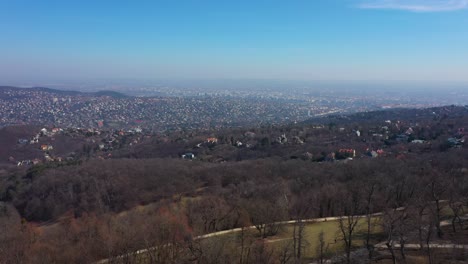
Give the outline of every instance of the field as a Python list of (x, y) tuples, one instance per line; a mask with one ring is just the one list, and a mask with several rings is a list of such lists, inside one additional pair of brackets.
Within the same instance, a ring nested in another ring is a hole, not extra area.
[[(338, 221), (333, 221), (310, 223), (306, 224), (304, 235), (305, 240), (304, 257), (307, 259), (312, 259), (318, 257), (317, 248), (320, 244), (319, 239), (319, 234), (323, 231), (325, 246), (327, 250), (326, 255), (329, 256), (336, 254), (344, 253), (344, 245)], [(267, 242), (275, 248), (280, 248), (292, 243), (293, 239), (294, 225), (286, 225), (278, 235), (267, 239)], [(365, 234), (367, 227), (366, 218), (360, 219), (356, 228), (356, 235), (354, 239), (353, 245), (357, 247), (363, 246)], [(380, 234), (381, 229), (378, 224), (379, 218), (372, 218), (372, 224), (373, 228), (371, 229), (372, 237), (374, 238)]]
[[(253, 228), (248, 229), (243, 232), (239, 231), (218, 235), (206, 238), (200, 239), (199, 244), (201, 248), (213, 250), (217, 252), (228, 250), (228, 251), (235, 252), (240, 256), (242, 249), (242, 239), (246, 248), (256, 244), (263, 242), (267, 249), (279, 255), (288, 248), (292, 254), (294, 226), (293, 224), (286, 224), (281, 226), (277, 235), (269, 237), (263, 240), (260, 238), (257, 230)], [(316, 222), (305, 223), (302, 257), (304, 261), (311, 261), (318, 257), (319, 235), (323, 231), (323, 236), (325, 248), (324, 257), (330, 257), (336, 255), (344, 254), (344, 244), (339, 226), (339, 222), (335, 219), (330, 221)], [(355, 233), (353, 244), (356, 248), (364, 246), (364, 238), (367, 227), (365, 218), (360, 218)], [(373, 227), (371, 231), (372, 235), (372, 243), (378, 243), (377, 238), (382, 230), (378, 224), (379, 218), (375, 217), (371, 220)]]

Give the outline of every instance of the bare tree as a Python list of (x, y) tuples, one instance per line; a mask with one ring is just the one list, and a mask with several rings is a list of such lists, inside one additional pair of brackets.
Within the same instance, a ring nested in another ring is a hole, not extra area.
[(406, 255), (405, 246), (408, 239), (408, 234), (412, 231), (411, 220), (410, 216), (407, 212), (408, 208), (407, 207), (402, 210), (398, 212), (398, 216), (396, 224), (396, 233), (398, 236), (400, 254), (402, 258), (402, 262), (406, 264)]
[(443, 175), (436, 173), (432, 175), (427, 186), (428, 195), (431, 201), (432, 202), (428, 208), (434, 218), (434, 223), (437, 233), (438, 238), (443, 238), (443, 232), (440, 225), (441, 219), (441, 213), (444, 207), (442, 200), (447, 191), (448, 186), (444, 179)]
[(395, 251), (395, 231), (397, 227), (397, 224), (399, 216), (399, 212), (395, 209), (389, 209), (384, 212), (382, 219), (382, 223), (384, 231), (386, 235), (386, 239), (385, 244), (387, 247), (392, 257), (392, 260), (393, 264), (396, 264), (397, 262)]
[(234, 262), (234, 255), (229, 250), (229, 244), (232, 243), (227, 237), (220, 236), (216, 237), (200, 241), (200, 247), (202, 253), (200, 257), (197, 261), (197, 263), (204, 264), (230, 263)]
[(407, 212), (411, 212), (411, 218), (413, 222), (412, 225), (416, 228), (417, 232), (417, 237), (420, 248), (422, 250), (424, 249), (425, 239), (425, 231), (427, 227), (428, 223), (427, 214), (427, 209), (429, 204), (423, 191), (419, 191), (414, 198), (408, 208)]
[(371, 238), (372, 228), (373, 226), (372, 221), (372, 217), (374, 198), (377, 186), (377, 182), (372, 180), (363, 186), (364, 192), (365, 205), (366, 221), (366, 232), (365, 245), (368, 251), (369, 260), (370, 258), (371, 260), (373, 253), (374, 247), (370, 240)]
[(318, 260), (319, 264), (323, 264), (325, 259), (325, 255), (327, 254), (329, 246), (326, 242), (324, 237), (325, 235), (323, 231), (323, 230), (319, 233), (318, 238), (318, 244), (316, 249), (316, 253), (318, 257)]
[(347, 199), (341, 200), (341, 209), (342, 215), (338, 221), (340, 230), (344, 244), (345, 248), (346, 256), (346, 263), (351, 263), (351, 252), (352, 248), (357, 225), (360, 218), (358, 215), (360, 210), (361, 203), (359, 190), (355, 188), (350, 189), (347, 194)]
[(27, 222), (21, 221), (19, 215), (13, 207), (0, 202), (0, 263), (25, 263), (30, 262), (29, 252), (35, 241), (34, 236), (34, 232)]
[(461, 216), (464, 214), (464, 209), (465, 201), (467, 197), (464, 197), (463, 192), (464, 192), (463, 188), (465, 187), (463, 183), (453, 176), (450, 182), (449, 191), (449, 196), (448, 205), (453, 213), (453, 217), (451, 221), (452, 229), (455, 234), (457, 231), (456, 226), (457, 222), (460, 226), (460, 229), (463, 229), (463, 220)]
[(428, 263), (431, 264), (435, 263), (434, 262), (433, 256), (431, 248), (431, 242), (433, 238), (433, 231), (436, 225), (435, 224), (436, 219), (433, 218), (435, 217), (431, 217), (429, 224), (425, 229), (425, 241), (426, 251), (428, 259)]
[(274, 256), (274, 251), (265, 244), (264, 241), (257, 241), (257, 243), (253, 246), (251, 258), (252, 262), (250, 263), (263, 264), (270, 264), (273, 262)]
[(228, 229), (233, 227), (230, 222), (230, 218), (235, 215), (234, 207), (229, 206), (224, 200), (219, 197), (212, 196), (208, 196), (195, 201), (188, 204), (188, 219), (192, 226), (196, 231), (198, 233), (204, 234), (221, 230)]
[(266, 238), (268, 236), (275, 235), (279, 230), (281, 225), (278, 222), (284, 219), (286, 214), (286, 210), (282, 206), (272, 202), (264, 200), (257, 199), (252, 201), (247, 202), (246, 206), (250, 216), (252, 224), (255, 226), (259, 233), (262, 238)]
[(295, 223), (293, 225), (293, 246), (295, 261), (300, 262), (302, 258), (304, 251), (307, 247), (309, 243), (306, 238), (306, 223), (303, 221), (309, 214), (315, 201), (314, 197), (309, 193), (305, 193), (307, 194), (302, 194), (297, 197), (291, 209), (292, 218), (295, 219)]
[(306, 234), (305, 230), (306, 224), (301, 218), (294, 223), (293, 228), (293, 245), (295, 261), (299, 264), (301, 260), (303, 255), (303, 252), (308, 245), (308, 241), (305, 239)]
[(249, 233), (245, 227), (242, 227), (237, 237), (237, 243), (240, 244), (239, 260), (239, 264), (242, 264), (247, 263), (248, 260), (250, 255), (251, 247), (253, 240), (249, 234)]
[(281, 249), (279, 253), (278, 258), (280, 264), (286, 264), (290, 263), (291, 259), (295, 258), (294, 257), (294, 254), (293, 249), (290, 243), (286, 244), (285, 244)]

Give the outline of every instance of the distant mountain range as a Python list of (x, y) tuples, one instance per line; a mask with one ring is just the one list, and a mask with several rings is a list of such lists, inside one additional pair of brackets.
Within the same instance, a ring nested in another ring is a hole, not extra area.
[(82, 96), (97, 97), (108, 96), (114, 98), (125, 98), (132, 97), (118, 92), (113, 91), (105, 90), (94, 92), (86, 92), (62, 90), (55, 89), (43, 87), (22, 88), (9, 86), (0, 86), (0, 92), (8, 90), (21, 90), (40, 91), (49, 93), (54, 94), (62, 95), (77, 96)]

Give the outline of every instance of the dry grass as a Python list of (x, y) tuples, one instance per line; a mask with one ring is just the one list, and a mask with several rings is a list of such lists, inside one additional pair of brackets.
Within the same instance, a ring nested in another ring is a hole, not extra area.
[[(318, 256), (317, 253), (317, 248), (320, 244), (319, 239), (319, 235), (322, 231), (324, 234), (324, 239), (327, 250), (327, 255), (339, 254), (344, 252), (344, 245), (338, 221), (326, 221), (328, 222), (311, 223), (307, 223), (305, 229), (305, 240), (304, 257), (307, 259), (312, 259)], [(286, 225), (278, 235), (267, 239), (268, 242), (278, 248), (280, 248), (292, 242), (294, 225)], [(357, 247), (361, 247), (364, 246), (364, 235), (367, 229), (366, 221), (364, 218), (359, 220), (356, 230), (353, 245)], [(372, 218), (372, 228), (371, 233), (374, 238), (382, 230), (378, 224), (379, 218)], [(376, 240), (371, 242), (377, 242)]]

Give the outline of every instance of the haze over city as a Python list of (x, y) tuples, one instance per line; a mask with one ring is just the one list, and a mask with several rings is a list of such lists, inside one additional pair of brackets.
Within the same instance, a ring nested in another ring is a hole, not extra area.
[(37, 86), (51, 84), (66, 86), (71, 83), (80, 84), (92, 83), (103, 86), (122, 79), (134, 85), (145, 80), (153, 84), (163, 80), (173, 81), (202, 80), (224, 80), (224, 84), (241, 80), (268, 80), (377, 81), (383, 83), (387, 81), (414, 81), (437, 84), (442, 88), (448, 84), (468, 84), (468, 2), (464, 0), (357, 0), (276, 1), (214, 1), (127, 1), (20, 1), (0, 1), (0, 78), (4, 84)]

